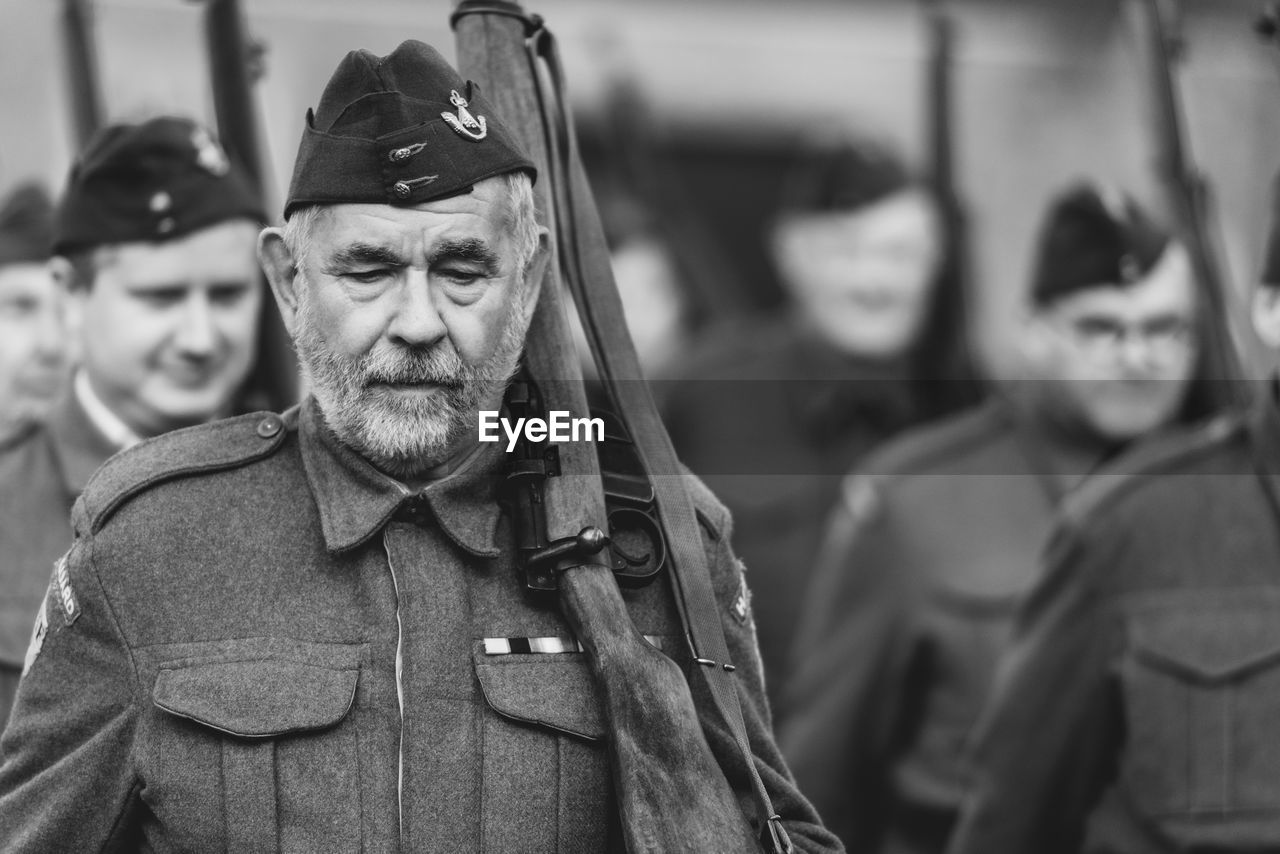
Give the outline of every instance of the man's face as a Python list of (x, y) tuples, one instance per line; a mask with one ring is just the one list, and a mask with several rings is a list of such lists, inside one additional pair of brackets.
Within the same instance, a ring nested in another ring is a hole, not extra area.
[(1069, 294), (1039, 310), (1031, 329), (1039, 356), (1040, 379), (1046, 380), (1061, 405), (1099, 437), (1112, 441), (1126, 441), (1172, 421), (1178, 414), (1195, 367), (1197, 354), (1195, 335), (1197, 301), (1188, 259), (1183, 247), (1172, 245), (1145, 279), (1126, 287), (1100, 286)]
[(47, 265), (43, 263), (21, 263), (0, 267), (0, 408), (0, 437), (43, 415), (63, 386), (66, 360), (66, 338), (56, 286)]
[(91, 286), (74, 288), (70, 303), (82, 342), (84, 367), (94, 390), (108, 407), (136, 432), (145, 437), (225, 415), (254, 363), (257, 326), (262, 297), (255, 251), (257, 227), (249, 221), (238, 220), (218, 224), (164, 243), (125, 243), (97, 250), (96, 275)]
[(935, 207), (926, 194), (912, 189), (851, 212), (804, 214), (786, 218), (777, 228), (775, 245), (780, 269), (804, 316), (828, 342), (844, 353), (874, 359), (898, 358), (908, 352), (924, 321), (931, 288), (941, 257), (941, 227)]
[(314, 223), (305, 256), (297, 261), (295, 315), (285, 299), (283, 307), (315, 395), (329, 425), (341, 439), (383, 469), (403, 478), (422, 477), (474, 439), (479, 409), (498, 409), (503, 391), (518, 362), (536, 289), (523, 286), (524, 272), (509, 228), (509, 194), (500, 178), (479, 182), (470, 193), (407, 208), (370, 204), (337, 205), (323, 209)]

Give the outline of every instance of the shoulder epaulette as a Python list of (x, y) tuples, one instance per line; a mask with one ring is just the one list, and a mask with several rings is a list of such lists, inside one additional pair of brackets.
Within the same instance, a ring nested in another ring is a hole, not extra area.
[(732, 522), (730, 511), (704, 482), (682, 464), (680, 469), (700, 526), (711, 541), (717, 541), (730, 535)]
[(194, 475), (231, 469), (271, 455), (281, 446), (288, 431), (286, 421), (293, 412), (282, 415), (266, 412), (257, 412), (173, 431), (142, 442), (114, 456), (95, 473), (85, 488), (82, 498), (92, 533), (97, 533), (116, 510), (138, 493), (160, 483)]
[(997, 403), (988, 403), (932, 423), (911, 429), (872, 452), (858, 467), (858, 473), (889, 476), (909, 472), (919, 473), (938, 462), (953, 461), (966, 450), (1002, 434), (1002, 428), (1008, 425), (1008, 416)]
[(1061, 510), (1062, 518), (1069, 523), (1077, 523), (1115, 503), (1149, 480), (1149, 476), (1168, 472), (1217, 450), (1242, 434), (1247, 426), (1247, 417), (1238, 412), (1215, 417), (1193, 428), (1173, 431), (1141, 441), (1091, 475), (1064, 499)]

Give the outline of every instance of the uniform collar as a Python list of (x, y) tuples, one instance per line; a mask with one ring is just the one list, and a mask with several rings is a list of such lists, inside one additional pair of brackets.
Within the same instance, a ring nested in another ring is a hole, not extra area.
[(122, 450), (140, 442), (142, 438), (133, 430), (104, 403), (93, 389), (86, 372), (82, 369), (76, 371), (73, 381), (73, 393), (79, 406), (100, 434), (113, 445), (115, 450)]
[(96, 425), (83, 407), (74, 390), (69, 388), (50, 412), (46, 422), (46, 428), (51, 438), (66, 491), (70, 496), (79, 496), (95, 471), (122, 447), (109, 439)]
[(500, 554), (495, 538), (500, 515), (497, 488), (501, 478), (502, 455), (499, 444), (485, 445), (465, 466), (415, 492), (406, 485), (382, 472), (350, 448), (341, 443), (325, 423), (314, 397), (305, 399), (299, 415), (299, 435), (305, 471), (318, 508), (326, 548), (332, 552), (347, 551), (368, 542), (399, 512), (405, 518), (424, 525), (437, 524), (459, 548), (478, 557), (493, 558)]

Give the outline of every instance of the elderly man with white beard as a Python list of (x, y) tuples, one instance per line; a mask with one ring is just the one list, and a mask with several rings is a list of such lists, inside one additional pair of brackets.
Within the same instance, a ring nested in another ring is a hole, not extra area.
[[(74, 509), (75, 545), (57, 565), (32, 640), (12, 720), (0, 744), (0, 849), (6, 852), (135, 850), (605, 852), (624, 850), (601, 703), (583, 654), (559, 611), (528, 599), (517, 580), (512, 521), (499, 502), (506, 457), (502, 444), (478, 441), (479, 414), (499, 408), (520, 356), (549, 252), (548, 234), (534, 219), (533, 165), (481, 95), (427, 45), (407, 41), (386, 58), (356, 50), (343, 60), (307, 122), (285, 210), (286, 225), (262, 231), (259, 253), (312, 386), (307, 401), (282, 415), (258, 413), (168, 434), (118, 455), (92, 480)], [(771, 736), (741, 570), (728, 548), (728, 514), (701, 485), (691, 484), (756, 766), (796, 851), (840, 850), (791, 781)], [(622, 593), (635, 627), (688, 671), (690, 664), (668, 584)], [(736, 793), (746, 788), (736, 754), (719, 766)]]

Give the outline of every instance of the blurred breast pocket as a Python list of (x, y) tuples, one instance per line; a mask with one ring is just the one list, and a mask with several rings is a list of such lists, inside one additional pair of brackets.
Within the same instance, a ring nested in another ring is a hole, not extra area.
[(155, 833), (175, 849), (267, 852), (356, 851), (361, 849), (360, 772), (356, 726), (353, 713), (365, 651), (363, 644), (331, 644), (264, 638), (168, 646), (156, 666), (152, 694), (153, 712), (146, 717), (141, 741), (142, 797), (154, 816)]
[(1278, 843), (1280, 834), (1280, 588), (1165, 591), (1135, 595), (1125, 600), (1129, 644), (1119, 668), (1128, 735), (1121, 767), (1122, 784), (1131, 801), (1173, 837), (1187, 842), (1234, 846)]
[(583, 653), (486, 654), (482, 648), (474, 653), (475, 672), (487, 707), (483, 719), (483, 851), (487, 854), (526, 854), (530, 852), (607, 852), (615, 850), (615, 808), (606, 741), (606, 726), (596, 688)]

